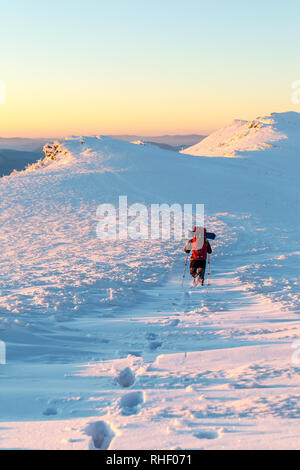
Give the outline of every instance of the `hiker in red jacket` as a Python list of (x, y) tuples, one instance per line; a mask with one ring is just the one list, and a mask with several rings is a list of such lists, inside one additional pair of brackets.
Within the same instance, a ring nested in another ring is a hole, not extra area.
[(210, 244), (206, 238), (207, 230), (203, 228), (199, 227), (195, 227), (193, 231), (194, 236), (191, 240), (190, 239), (184, 250), (188, 255), (192, 250), (192, 254), (190, 266), (190, 271), (191, 275), (194, 279), (194, 285), (197, 285), (198, 281), (202, 285), (204, 285), (204, 281), (206, 268), (207, 256), (212, 253), (212, 249)]

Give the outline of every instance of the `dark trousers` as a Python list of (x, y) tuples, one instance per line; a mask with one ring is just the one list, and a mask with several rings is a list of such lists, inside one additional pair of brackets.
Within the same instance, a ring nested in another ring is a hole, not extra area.
[(196, 278), (198, 275), (200, 279), (204, 281), (204, 279), (206, 268), (206, 260), (191, 260), (190, 266), (190, 270), (191, 276), (195, 278)]

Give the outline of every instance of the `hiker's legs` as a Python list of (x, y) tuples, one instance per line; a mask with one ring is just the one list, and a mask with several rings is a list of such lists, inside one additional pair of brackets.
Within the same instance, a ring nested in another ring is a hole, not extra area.
[(205, 275), (206, 267), (206, 261), (204, 260), (192, 260), (190, 266), (190, 272), (195, 281), (198, 277), (200, 282), (203, 286), (204, 284)]
[(192, 260), (190, 264), (190, 273), (193, 278), (196, 279), (198, 275), (197, 271), (198, 269), (198, 265), (196, 260)]
[(199, 261), (199, 265), (198, 268), (199, 270), (198, 275), (200, 280), (203, 286), (204, 284), (205, 275), (206, 267), (206, 261)]

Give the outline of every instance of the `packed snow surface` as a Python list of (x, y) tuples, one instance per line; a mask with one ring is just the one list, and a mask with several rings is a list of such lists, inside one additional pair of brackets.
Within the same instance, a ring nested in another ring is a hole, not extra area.
[[(298, 113), (284, 113), (258, 119), (253, 125), (239, 121), (200, 143), (202, 149), (189, 155), (176, 154), (148, 145), (137, 145), (101, 137), (74, 137), (45, 146), (45, 158), (24, 171), (0, 179), (0, 339), (6, 343), (7, 365), (0, 365), (0, 449), (262, 449), (299, 447), (300, 300), (299, 265), (299, 169), (300, 122)], [(207, 229), (218, 234), (213, 246), (211, 286), (191, 288), (188, 275), (183, 289), (181, 283), (185, 260), (184, 241), (141, 240), (103, 241), (96, 237), (97, 207), (103, 203), (118, 204), (119, 196), (128, 196), (128, 203), (205, 204)], [(218, 145), (223, 142), (225, 148), (218, 154)], [(240, 158), (221, 158), (229, 154)]]

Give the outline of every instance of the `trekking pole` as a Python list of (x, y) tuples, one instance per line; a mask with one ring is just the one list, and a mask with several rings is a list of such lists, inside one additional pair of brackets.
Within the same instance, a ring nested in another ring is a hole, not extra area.
[(210, 259), (210, 255), (208, 255), (208, 284), (210, 287), (210, 282), (211, 266)]
[(188, 262), (189, 254), (187, 254), (185, 265), (183, 277), (182, 284), (182, 288), (184, 285), (184, 284), (186, 273), (187, 266)]

